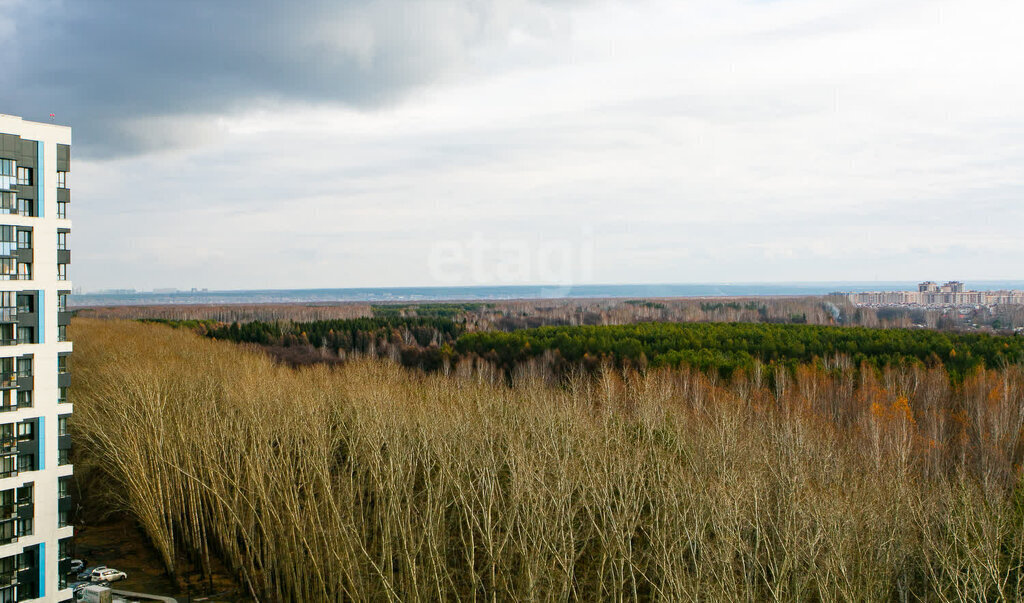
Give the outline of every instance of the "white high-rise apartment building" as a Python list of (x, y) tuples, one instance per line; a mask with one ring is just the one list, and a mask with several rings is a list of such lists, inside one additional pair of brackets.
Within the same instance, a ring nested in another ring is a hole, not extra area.
[(72, 346), (64, 333), (70, 317), (66, 307), (66, 296), (71, 292), (69, 236), (71, 223), (68, 219), (71, 128), (0, 114), (0, 603), (15, 601), (69, 601), (74, 598), (66, 582), (73, 532), (70, 522), (70, 443), (66, 422), (73, 410), (66, 395), (70, 380), (68, 361)]

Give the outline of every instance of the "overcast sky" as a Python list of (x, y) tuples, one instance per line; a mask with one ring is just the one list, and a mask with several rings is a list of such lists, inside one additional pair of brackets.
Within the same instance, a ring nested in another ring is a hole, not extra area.
[(1024, 4), (1016, 0), (666, 0), (446, 0), (280, 1), (0, 0), (0, 111), (44, 121), (51, 112), (73, 128), (72, 277), (77, 288), (207, 287), (211, 289), (569, 283), (647, 283), (953, 279), (1024, 279)]

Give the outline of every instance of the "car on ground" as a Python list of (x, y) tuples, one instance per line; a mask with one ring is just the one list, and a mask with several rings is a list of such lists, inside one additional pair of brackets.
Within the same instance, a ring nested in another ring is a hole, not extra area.
[(106, 569), (106, 566), (94, 566), (88, 567), (78, 574), (77, 579), (81, 581), (90, 581), (93, 573), (98, 570)]
[(79, 559), (71, 559), (68, 570), (67, 575), (77, 575), (81, 573), (84, 569), (84, 562)]
[(127, 579), (127, 573), (111, 568), (104, 567), (104, 568), (94, 570), (89, 580), (94, 583), (105, 581), (106, 582), (113, 582)]

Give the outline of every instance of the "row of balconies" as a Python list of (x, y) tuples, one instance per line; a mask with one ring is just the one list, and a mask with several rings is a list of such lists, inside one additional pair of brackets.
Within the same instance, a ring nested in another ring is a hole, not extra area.
[[(11, 188), (3, 189), (17, 193), (18, 198), (24, 200), (35, 201), (36, 197), (36, 183), (31, 184), (12, 184)], [(71, 193), (69, 188), (63, 187), (57, 187), (57, 204), (69, 204), (71, 201)]]

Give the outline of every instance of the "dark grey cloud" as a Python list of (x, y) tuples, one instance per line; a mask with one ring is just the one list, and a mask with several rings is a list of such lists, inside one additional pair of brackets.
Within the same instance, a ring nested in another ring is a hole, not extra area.
[(0, 111), (45, 120), (49, 112), (76, 128), (76, 150), (94, 156), (128, 154), (201, 135), (209, 117), (257, 106), (277, 107), (295, 101), (308, 104), (340, 103), (365, 109), (387, 104), (422, 85), (463, 69), (469, 49), (505, 36), (515, 16), (497, 0), (307, 0), (284, 2), (277, 0), (0, 0), (9, 21), (0, 25), (0, 50), (9, 59)]

